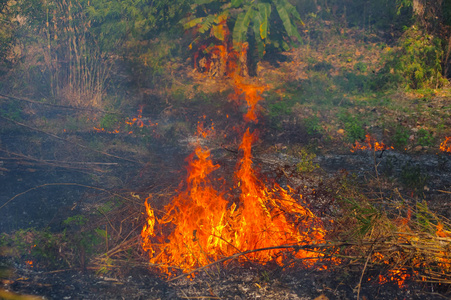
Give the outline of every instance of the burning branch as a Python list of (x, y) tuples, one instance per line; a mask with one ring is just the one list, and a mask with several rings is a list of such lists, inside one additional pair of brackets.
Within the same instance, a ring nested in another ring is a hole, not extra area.
[[(236, 259), (242, 256), (245, 256), (252, 253), (284, 249), (291, 249), (295, 252), (301, 251), (310, 251), (316, 253), (320, 252), (320, 249), (334, 249), (337, 247), (349, 246), (354, 244), (343, 242), (344, 243), (328, 244), (319, 244), (297, 245), (285, 245), (269, 247), (262, 248), (244, 251), (245, 252), (240, 252), (213, 262), (207, 265), (198, 268), (168, 280), (169, 281), (173, 281), (187, 277), (191, 275), (202, 271), (212, 266), (226, 262), (226, 261)], [(310, 259), (312, 258), (306, 257), (302, 259)]]

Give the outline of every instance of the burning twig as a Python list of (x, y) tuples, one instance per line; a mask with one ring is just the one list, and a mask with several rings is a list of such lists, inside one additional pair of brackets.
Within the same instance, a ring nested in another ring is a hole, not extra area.
[[(446, 137), (444, 141), (440, 144), (440, 151), (445, 152), (450, 152), (451, 154), (451, 137)], [(449, 146), (448, 144), (449, 141)]]
[[(196, 269), (173, 278), (167, 281), (174, 281), (191, 275), (192, 274), (202, 271), (212, 266), (231, 260), (235, 259), (241, 256), (244, 256), (251, 253), (274, 250), (283, 249), (293, 249), (294, 252), (297, 252), (301, 250), (308, 251), (312, 251), (316, 252), (320, 249), (332, 248), (339, 247), (355, 245), (351, 243), (342, 242), (344, 243), (328, 244), (319, 244), (297, 245), (285, 245), (249, 250), (242, 252), (237, 253), (227, 257), (223, 258), (204, 266), (200, 267)], [(308, 257), (303, 259), (309, 259)]]
[[(375, 151), (384, 151), (390, 149), (395, 149), (391, 146), (387, 146), (382, 142), (378, 142), (374, 137), (369, 134), (366, 134), (366, 138), (365, 141), (361, 144), (360, 142), (356, 141), (352, 149), (351, 148), (351, 152), (355, 152), (357, 150), (365, 150), (372, 149)], [(382, 152), (381, 155), (382, 157)]]

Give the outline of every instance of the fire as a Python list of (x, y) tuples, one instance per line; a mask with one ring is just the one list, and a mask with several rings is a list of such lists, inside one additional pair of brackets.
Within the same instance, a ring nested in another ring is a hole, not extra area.
[(379, 151), (391, 149), (395, 149), (392, 146), (388, 147), (383, 142), (379, 142), (373, 137), (369, 134), (366, 134), (366, 138), (363, 144), (356, 142), (351, 150), (351, 152), (355, 152), (357, 150), (363, 150), (374, 149), (374, 151)]
[(245, 84), (240, 82), (239, 77), (235, 77), (235, 94), (230, 97), (236, 101), (239, 99), (238, 95), (245, 94), (245, 100), (247, 104), (248, 110), (244, 117), (245, 121), (247, 122), (251, 121), (256, 123), (258, 122), (257, 117), (257, 106), (258, 102), (262, 100), (261, 93), (267, 89), (267, 86), (256, 86), (252, 84)]
[[(221, 178), (216, 178), (212, 175), (221, 167), (211, 161), (210, 152), (207, 148), (197, 145), (194, 153), (187, 158), (187, 177), (185, 183), (178, 193), (164, 209), (164, 213), (157, 213), (150, 205), (151, 196), (145, 200), (147, 222), (142, 231), (143, 249), (148, 252), (151, 262), (169, 276), (174, 275), (173, 270), (177, 269), (186, 272), (232, 255), (250, 250), (289, 245), (297, 246), (324, 242), (325, 231), (320, 220), (307, 208), (300, 204), (302, 195), (295, 199), (291, 190), (287, 190), (276, 184), (269, 189), (253, 168), (251, 147), (258, 134), (248, 129), (244, 132), (240, 148), (241, 157), (237, 163), (233, 187), (228, 191), (224, 187), (227, 183)], [(266, 88), (243, 83), (236, 76), (236, 94), (244, 94), (248, 109), (244, 117), (245, 121), (257, 122), (256, 105), (262, 99), (260, 95)], [(288, 254), (282, 249), (251, 252), (240, 258), (255, 261), (263, 264), (274, 261), (281, 265)], [(305, 260), (307, 266), (311, 266), (321, 258), (324, 254), (302, 250), (296, 252), (294, 256)], [(205, 138), (205, 131), (199, 126), (197, 135)]]
[(440, 151), (445, 152), (450, 152), (451, 154), (451, 137), (446, 137), (444, 141), (440, 144)]
[(33, 261), (29, 260), (25, 261), (25, 263), (31, 268), (33, 268)]
[[(121, 128), (123, 124), (118, 124), (117, 128), (113, 130), (107, 130), (104, 128), (100, 126), (96, 127), (96, 126), (93, 127), (94, 131), (99, 132), (103, 132), (111, 134), (118, 134), (122, 132), (126, 132), (128, 134), (133, 134), (133, 130), (128, 130), (133, 127), (138, 128), (151, 127), (158, 126), (158, 123), (154, 123), (150, 120), (146, 120), (142, 115), (143, 105), (140, 105), (138, 111), (137, 110), (138, 114), (136, 117), (131, 118), (127, 117), (124, 122), (126, 126), (126, 128)], [(155, 129), (152, 133), (156, 134)]]
[(390, 282), (395, 282), (398, 286), (399, 288), (403, 288), (406, 286), (405, 281), (410, 278), (410, 274), (407, 273), (407, 269), (406, 268), (402, 268), (400, 269), (388, 270), (386, 276), (380, 275), (379, 276), (379, 282), (380, 284), (384, 284)]

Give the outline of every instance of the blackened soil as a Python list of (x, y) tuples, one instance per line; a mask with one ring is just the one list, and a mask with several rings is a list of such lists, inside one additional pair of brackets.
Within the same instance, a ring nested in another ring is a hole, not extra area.
[(262, 271), (257, 268), (239, 268), (226, 271), (212, 269), (207, 273), (199, 274), (192, 280), (185, 279), (174, 281), (166, 281), (159, 278), (146, 269), (139, 267), (133, 269), (128, 273), (115, 278), (97, 275), (87, 272), (73, 271), (45, 272), (29, 269), (24, 266), (16, 266), (17, 268), (13, 277), (2, 283), (2, 288), (22, 294), (37, 295), (49, 299), (189, 299), (234, 299), (238, 300), (253, 299), (293, 300), (322, 299), (357, 299), (357, 292), (361, 299), (446, 299), (445, 296), (437, 294), (431, 286), (421, 285), (414, 282), (407, 282), (406, 287), (400, 288), (394, 283), (380, 284), (375, 280), (367, 275), (363, 277), (362, 286), (359, 292), (358, 285), (361, 275), (356, 273), (352, 276), (344, 272), (333, 271), (289, 270)]

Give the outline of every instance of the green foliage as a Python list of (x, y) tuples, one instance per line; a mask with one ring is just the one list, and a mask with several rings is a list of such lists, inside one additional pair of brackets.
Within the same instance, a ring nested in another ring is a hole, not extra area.
[(296, 165), (297, 171), (301, 173), (310, 173), (314, 171), (316, 169), (320, 166), (312, 161), (316, 158), (316, 154), (312, 153), (308, 151), (304, 148), (302, 148), (298, 153), (299, 158), (300, 157), (301, 161), (297, 164)]
[(296, 93), (293, 89), (292, 93), (299, 95), (297, 97), (301, 98), (303, 102), (314, 103), (318, 105), (323, 104), (329, 105), (334, 103), (334, 99), (337, 95), (336, 90), (333, 86), (334, 85), (333, 80), (329, 77), (327, 73), (323, 72), (317, 72), (313, 71), (309, 74), (309, 78), (298, 82), (297, 90)]
[(435, 141), (435, 139), (431, 132), (430, 132), (427, 130), (423, 129), (419, 129), (417, 133), (417, 136), (418, 144), (422, 146), (430, 146), (434, 145)]
[(437, 230), (437, 226), (436, 226), (439, 221), (439, 218), (430, 210), (428, 206), (427, 201), (418, 201), (416, 204), (415, 217), (418, 224), (424, 233), (425, 232), (431, 234), (435, 234)]
[(396, 127), (395, 131), (391, 138), (392, 143), (396, 149), (405, 149), (406, 145), (407, 146), (409, 139), (410, 133), (408, 129), (402, 126), (397, 126), (399, 127)]
[[(222, 27), (225, 22), (229, 32), (232, 32), (233, 45), (241, 52), (243, 44), (254, 44), (261, 59), (265, 53), (265, 46), (271, 43), (278, 49), (288, 50), (289, 46), (283, 39), (283, 35), (292, 38), (301, 39), (295, 22), (302, 23), (300, 16), (293, 5), (286, 0), (270, 0), (262, 1), (244, 0), (234, 1), (214, 0), (212, 1), (195, 1), (194, 8), (196, 12), (193, 18), (188, 18), (183, 21), (185, 30), (191, 29), (195, 29), (197, 36), (191, 45), (203, 42), (213, 36), (220, 42), (226, 42), (227, 37)], [(283, 34), (272, 34), (278, 32), (273, 23), (277, 25), (280, 21), (280, 29), (283, 28)]]
[(441, 64), (444, 55), (440, 39), (432, 36), (412, 25), (404, 34), (398, 43), (399, 49), (389, 51), (386, 63), (380, 74), (386, 74), (389, 78), (393, 79), (402, 84), (407, 88), (416, 89), (429, 87), (434, 88), (440, 87), (447, 83), (442, 74), (442, 68)]
[(92, 30), (98, 38), (101, 45), (102, 49), (113, 51), (119, 49), (126, 42), (130, 42), (147, 39), (163, 31), (175, 30), (177, 24), (184, 14), (189, 11), (190, 0), (160, 0), (156, 1), (148, 0), (99, 0), (93, 1), (87, 0), (83, 0), (82, 5), (85, 9), (88, 17), (92, 23)]
[(320, 134), (323, 132), (323, 128), (321, 125), (320, 118), (317, 116), (316, 115), (303, 119), (304, 124), (309, 135)]
[(117, 128), (117, 127), (120, 123), (120, 119), (118, 115), (116, 114), (105, 114), (101, 120), (100, 121), (100, 127), (103, 128), (108, 131), (111, 131)]
[(68, 226), (82, 226), (86, 224), (88, 220), (86, 216), (82, 215), (75, 215), (71, 217), (69, 217), (63, 221), (63, 225)]
[(105, 215), (110, 212), (116, 208), (118, 208), (122, 203), (122, 201), (118, 198), (117, 197), (113, 199), (109, 201), (108, 201), (96, 209), (103, 215)]
[(356, 141), (363, 140), (365, 137), (365, 130), (363, 127), (363, 123), (362, 118), (347, 112), (343, 113), (340, 113), (338, 116), (339, 120), (343, 123), (344, 129), (346, 133), (347, 138), (349, 142), (353, 143)]
[(108, 237), (107, 231), (98, 227), (90, 228), (88, 225), (89, 220), (86, 216), (82, 215), (76, 215), (66, 219), (62, 224), (65, 225), (64, 233), (67, 238), (69, 245), (73, 248), (78, 259), (79, 264), (84, 265), (93, 253), (97, 252), (99, 246), (103, 244)]
[(302, 17), (311, 14), (315, 14), (319, 18), (326, 20), (332, 20), (339, 23), (341, 26), (358, 27), (364, 29), (368, 32), (375, 32), (379, 30), (397, 30), (412, 19), (412, 8), (407, 8), (398, 9), (397, 1), (389, 0), (366, 1), (356, 0), (342, 1), (344, 0), (318, 0), (314, 1), (308, 0), (298, 0), (294, 2)]
[(354, 230), (354, 235), (362, 237), (369, 232), (380, 218), (381, 214), (379, 210), (367, 202), (361, 202), (360, 200), (350, 198), (345, 200), (346, 204), (347, 202), (348, 215), (353, 216), (358, 222), (353, 230)]
[(0, 237), (0, 246), (10, 249), (7, 254), (21, 262), (28, 260), (33, 261), (33, 265), (40, 265), (53, 268), (60, 268), (66, 266), (66, 261), (60, 256), (60, 250), (67, 241), (64, 235), (54, 234), (47, 229), (41, 230), (31, 229), (21, 229), (9, 235), (3, 234)]
[(16, 121), (21, 121), (22, 119), (22, 109), (19, 102), (15, 101), (9, 101), (4, 105), (0, 106), (0, 115), (13, 120)]
[[(9, 0), (0, 0), (0, 62), (0, 75), (10, 67), (10, 65), (7, 58), (11, 48), (13, 45), (15, 32), (17, 28), (17, 22), (13, 20), (13, 14), (12, 10), (11, 5), (8, 5)], [(0, 89), (3, 87), (0, 83)]]
[(371, 84), (370, 79), (367, 75), (357, 74), (354, 72), (346, 72), (341, 76), (335, 76), (335, 82), (347, 93), (351, 93), (353, 94), (357, 92), (362, 93), (370, 91)]
[(354, 70), (364, 73), (367, 71), (368, 67), (366, 63), (362, 62), (357, 62), (354, 66)]

